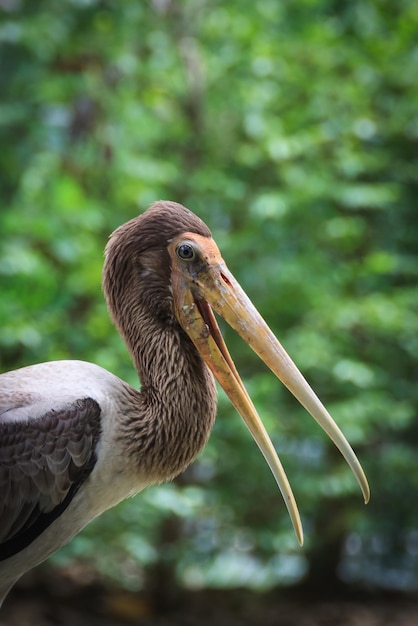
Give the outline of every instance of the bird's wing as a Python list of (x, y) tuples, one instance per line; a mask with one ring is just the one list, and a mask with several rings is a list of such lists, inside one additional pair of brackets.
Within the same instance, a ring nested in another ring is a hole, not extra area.
[(91, 472), (96, 461), (95, 449), (100, 433), (100, 405), (90, 397), (76, 400), (60, 408), (39, 414), (39, 408), (31, 418), (31, 402), (25, 403), (23, 398), (15, 399), (14, 405), (4, 396), (0, 402), (0, 560), (8, 558), (28, 545), (48, 527), (68, 506), (80, 486)]

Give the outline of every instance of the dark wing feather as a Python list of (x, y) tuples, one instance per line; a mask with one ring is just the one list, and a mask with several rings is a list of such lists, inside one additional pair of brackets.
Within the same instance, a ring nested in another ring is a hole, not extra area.
[(91, 472), (96, 461), (95, 449), (100, 433), (100, 407), (96, 401), (90, 398), (83, 398), (60, 410), (52, 410), (41, 417), (6, 421), (0, 424), (0, 561), (8, 558), (28, 545), (48, 527), (67, 507), (81, 485)]

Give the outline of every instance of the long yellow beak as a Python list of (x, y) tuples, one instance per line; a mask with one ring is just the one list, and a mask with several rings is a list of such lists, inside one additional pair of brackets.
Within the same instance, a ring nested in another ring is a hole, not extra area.
[(287, 477), (270, 439), (242, 382), (222, 337), (211, 307), (228, 322), (259, 356), (326, 432), (343, 455), (353, 472), (361, 488), (366, 504), (370, 496), (369, 486), (363, 470), (354, 452), (339, 428), (235, 279), (227, 268), (214, 241), (194, 233), (185, 233), (173, 239), (168, 248), (172, 261), (172, 279), (174, 306), (177, 319), (226, 393), (246, 424), (270, 467), (280, 489), (290, 515), (299, 544), (303, 544), (303, 530), (297, 505)]

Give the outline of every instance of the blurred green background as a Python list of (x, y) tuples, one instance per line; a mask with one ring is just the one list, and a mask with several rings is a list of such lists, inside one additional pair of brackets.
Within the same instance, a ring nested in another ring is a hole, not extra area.
[(230, 268), (335, 418), (358, 453), (370, 481), (373, 498), (366, 508), (349, 469), (317, 426), (231, 330), (224, 328), (227, 344), (283, 461), (300, 506), (306, 537), (305, 548), (299, 549), (273, 478), (246, 430), (225, 397), (220, 394), (218, 419), (210, 443), (197, 462), (173, 484), (150, 489), (102, 516), (54, 558), (57, 566), (87, 562), (109, 579), (131, 589), (171, 587), (244, 587), (267, 590), (278, 585), (300, 584), (412, 590), (418, 587), (418, 421), (417, 417), (418, 295), (418, 4), (413, 0), (265, 0), (258, 2), (191, 0), (114, 1), (110, 0), (0, 0), (0, 235), (0, 371), (47, 360), (78, 358), (98, 363), (136, 386), (137, 379), (125, 348), (108, 318), (100, 287), (103, 250), (110, 231), (161, 198), (182, 202), (207, 222)]

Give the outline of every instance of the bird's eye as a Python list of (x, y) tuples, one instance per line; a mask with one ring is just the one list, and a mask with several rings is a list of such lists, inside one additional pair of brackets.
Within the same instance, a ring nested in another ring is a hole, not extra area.
[(193, 247), (189, 244), (181, 244), (177, 247), (176, 252), (178, 257), (184, 260), (193, 260), (195, 257), (195, 251)]

